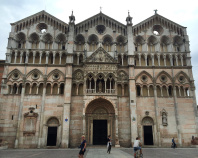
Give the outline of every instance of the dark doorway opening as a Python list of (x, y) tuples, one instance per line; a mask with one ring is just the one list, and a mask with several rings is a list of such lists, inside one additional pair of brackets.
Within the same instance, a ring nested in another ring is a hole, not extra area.
[(107, 120), (93, 120), (93, 145), (106, 145), (107, 143)]
[(153, 145), (153, 135), (152, 126), (144, 126), (144, 145)]
[(57, 134), (57, 127), (48, 127), (48, 131), (47, 142), (47, 146), (56, 146)]

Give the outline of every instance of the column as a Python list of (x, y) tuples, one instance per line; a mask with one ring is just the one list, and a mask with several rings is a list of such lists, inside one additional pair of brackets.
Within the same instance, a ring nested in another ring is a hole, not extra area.
[(178, 113), (178, 108), (177, 97), (176, 92), (176, 88), (174, 85), (173, 90), (174, 104), (174, 108), (176, 123), (176, 128), (178, 136), (178, 141), (180, 148), (182, 145), (182, 141), (181, 130), (179, 118)]
[(163, 55), (164, 61), (164, 66), (166, 66), (166, 55)]
[(105, 94), (106, 92), (106, 79), (104, 80), (105, 82)]
[(154, 66), (154, 54), (151, 55), (152, 61), (152, 66)]
[(115, 147), (120, 147), (119, 143), (118, 130), (118, 117), (119, 116), (115, 115), (115, 126), (116, 130), (115, 135)]
[[(70, 139), (69, 135), (70, 131), (69, 133), (70, 125), (70, 114), (71, 98), (71, 93), (72, 77), (72, 65), (68, 65), (66, 66), (65, 81), (64, 94), (68, 94), (66, 95), (64, 95), (64, 101), (62, 117), (63, 118), (62, 121), (62, 130), (61, 147), (64, 148), (68, 148), (69, 146), (69, 137)], [(68, 121), (66, 122), (65, 120), (67, 117)]]
[(22, 63), (22, 59), (23, 53), (22, 51), (20, 54), (20, 65)]
[(162, 98), (163, 96), (162, 87), (160, 87), (161, 93)]
[(13, 85), (11, 85), (10, 95), (11, 94), (13, 94)]
[(169, 98), (169, 94), (168, 87), (166, 87), (167, 91), (167, 95)]
[(139, 60), (139, 66), (141, 66), (141, 54), (138, 54)]
[(145, 58), (145, 66), (148, 66), (147, 59), (147, 54), (144, 54)]
[(40, 52), (39, 57), (40, 55), (39, 64), (41, 64), (42, 52)]
[(170, 62), (171, 66), (173, 66), (173, 59), (172, 54), (169, 54)]
[(36, 88), (36, 94), (38, 94), (39, 86), (39, 85), (36, 86), (37, 90)]
[(149, 90), (149, 86), (147, 86), (148, 97), (149, 96), (150, 96)]
[(35, 59), (36, 53), (37, 52), (33, 51), (33, 64), (35, 64)]
[(15, 56), (14, 63), (16, 63), (17, 56), (17, 52), (15, 52)]
[(29, 53), (30, 52), (26, 52), (26, 59), (25, 63), (27, 64), (28, 63)]
[(183, 57), (184, 56), (180, 55), (181, 62), (181, 66), (183, 66)]
[(78, 92), (79, 84), (77, 84), (76, 93), (77, 96), (78, 94)]
[(160, 66), (160, 54), (157, 55), (158, 59), (158, 66)]
[(62, 53), (59, 53), (60, 57), (59, 61), (59, 65), (61, 65), (61, 63)]
[(49, 54), (49, 52), (46, 52), (46, 64), (48, 64)]
[(121, 55), (122, 65), (123, 67), (123, 52)]
[(55, 57), (56, 53), (57, 52), (53, 51), (53, 64), (55, 64)]
[(95, 94), (96, 92), (96, 79), (94, 80), (95, 84)]
[(176, 53), (175, 57), (176, 61), (176, 66), (178, 66), (178, 57)]
[(38, 144), (37, 148), (41, 148), (45, 146), (45, 137), (43, 135), (43, 129), (45, 128), (44, 121), (44, 112), (45, 104), (46, 90), (46, 81), (45, 79), (43, 86), (42, 100), (41, 103), (40, 116), (39, 129)]
[(77, 54), (77, 65), (79, 65), (79, 58), (80, 54), (78, 52)]
[(178, 85), (179, 93), (180, 98), (181, 96), (180, 85), (179, 87)]
[(58, 86), (58, 90), (57, 94), (60, 94), (60, 83)]
[(141, 93), (140, 96), (143, 96), (143, 88), (144, 87), (140, 86)]
[(36, 53), (37, 52), (33, 51), (33, 64), (35, 64), (35, 59)]
[(15, 144), (14, 148), (18, 148), (19, 146), (19, 142), (20, 132), (20, 128), (22, 120), (23, 115), (22, 110), (23, 112), (23, 106), (25, 91), (25, 83), (22, 84), (22, 89), (20, 103), (18, 113), (18, 118), (17, 122), (16, 135)]
[(157, 140), (157, 144), (160, 148), (161, 145), (160, 134), (160, 127), (158, 122), (159, 118), (158, 106), (157, 101), (157, 88), (155, 84), (154, 85), (154, 99), (155, 113), (156, 126), (157, 132), (157, 138), (156, 142)]

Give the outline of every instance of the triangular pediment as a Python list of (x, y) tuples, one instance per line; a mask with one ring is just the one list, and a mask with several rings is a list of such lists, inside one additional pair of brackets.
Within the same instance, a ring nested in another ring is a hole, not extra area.
[(28, 25), (29, 26), (30, 26), (35, 23), (39, 23), (44, 22), (44, 23), (48, 22), (50, 26), (51, 25), (53, 26), (55, 24), (59, 26), (56, 26), (56, 27), (60, 26), (59, 27), (61, 26), (62, 27), (60, 28), (65, 27), (63, 28), (68, 27), (68, 24), (64, 22), (50, 14), (43, 10), (44, 11), (41, 11), (37, 13), (27, 17), (16, 22), (10, 24), (13, 25), (18, 25), (23, 28), (23, 27)]
[(86, 62), (90, 62), (105, 63), (115, 63), (116, 61), (114, 58), (101, 47), (100, 47), (86, 59)]
[(154, 15), (137, 24), (133, 26), (133, 32), (139, 32), (144, 31), (148, 28), (152, 27), (154, 25), (161, 25), (166, 27), (167, 28), (168, 28), (173, 31), (177, 32), (181, 32), (180, 34), (184, 33), (183, 32), (183, 28), (184, 28), (186, 27), (182, 26), (181, 25), (174, 22), (158, 14), (154, 14)]

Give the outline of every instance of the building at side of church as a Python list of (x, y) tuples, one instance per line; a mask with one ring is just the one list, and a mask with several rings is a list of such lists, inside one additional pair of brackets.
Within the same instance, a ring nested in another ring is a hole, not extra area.
[(42, 11), (33, 15), (11, 24), (11, 30), (9, 34), (6, 56), (1, 86), (0, 103), (0, 139), (8, 142), (10, 148), (45, 148), (51, 145), (58, 148), (79, 147), (81, 135), (86, 135), (87, 145), (105, 145), (108, 134), (112, 136), (113, 144), (117, 147), (130, 147), (138, 135), (144, 146), (169, 147), (173, 136), (180, 147), (189, 147), (192, 136), (198, 136), (198, 117), (189, 44), (186, 28), (162, 16), (157, 13), (145, 20), (135, 25), (132, 24), (132, 17), (128, 14), (125, 25), (101, 12), (81, 22), (76, 24), (74, 15), (69, 16), (69, 24), (64, 22), (44, 11)]

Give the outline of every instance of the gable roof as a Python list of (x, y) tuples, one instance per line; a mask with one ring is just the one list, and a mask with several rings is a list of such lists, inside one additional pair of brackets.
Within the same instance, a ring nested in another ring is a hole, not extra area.
[(157, 13), (155, 14), (152, 16), (133, 26), (133, 32), (138, 32), (143, 29), (146, 30), (146, 28), (150, 27), (156, 24), (160, 24), (163, 25), (171, 30), (176, 31), (174, 32), (179, 32), (177, 33), (183, 35), (183, 29), (187, 28), (170, 20), (162, 16)]
[(20, 23), (24, 23), (25, 22), (33, 19), (37, 17), (41, 17), (42, 18), (44, 16), (48, 18), (50, 18), (62, 24), (67, 26), (68, 24), (61, 20), (55, 17), (47, 12), (43, 10), (35, 14), (29, 16), (16, 22), (10, 24), (12, 25), (16, 25)]
[(123, 27), (127, 26), (118, 21), (108, 16), (101, 12), (97, 14), (85, 20), (84, 20), (77, 24), (75, 25), (78, 26), (88, 22), (89, 21), (99, 18), (100, 18), (111, 21), (112, 23), (116, 23), (117, 24), (121, 26), (119, 27)]

